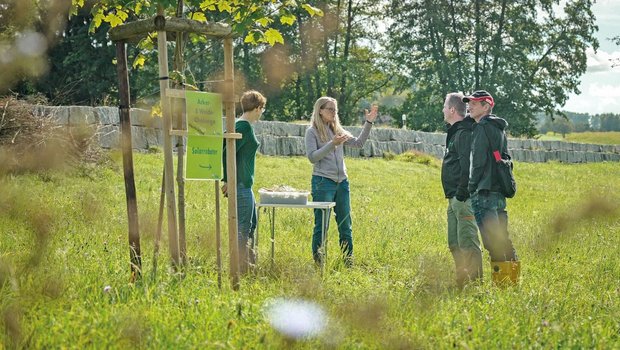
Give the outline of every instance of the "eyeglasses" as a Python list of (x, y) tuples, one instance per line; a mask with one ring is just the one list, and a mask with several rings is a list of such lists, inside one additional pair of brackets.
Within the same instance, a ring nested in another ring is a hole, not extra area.
[(330, 107), (323, 107), (325, 108), (320, 108), (322, 109), (330, 111), (335, 113), (336, 111), (337, 113), (337, 109)]

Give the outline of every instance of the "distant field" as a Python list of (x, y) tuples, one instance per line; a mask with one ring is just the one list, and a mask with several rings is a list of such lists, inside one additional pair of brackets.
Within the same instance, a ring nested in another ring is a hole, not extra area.
[(620, 132), (587, 132), (566, 134), (566, 138), (562, 138), (562, 134), (555, 134), (550, 132), (544, 135), (540, 135), (539, 140), (556, 140), (570, 142), (582, 143), (603, 144), (620, 144)]

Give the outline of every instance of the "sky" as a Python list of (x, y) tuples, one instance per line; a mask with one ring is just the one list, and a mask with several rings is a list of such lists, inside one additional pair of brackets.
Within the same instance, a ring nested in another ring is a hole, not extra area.
[(599, 30), (596, 36), (600, 45), (596, 53), (590, 48), (588, 52), (588, 67), (586, 72), (581, 78), (580, 95), (570, 94), (567, 103), (561, 109), (568, 111), (593, 114), (608, 113), (620, 114), (620, 61), (618, 67), (612, 67), (610, 59), (620, 59), (620, 47), (606, 38), (620, 35), (620, 0), (598, 0), (592, 7)]

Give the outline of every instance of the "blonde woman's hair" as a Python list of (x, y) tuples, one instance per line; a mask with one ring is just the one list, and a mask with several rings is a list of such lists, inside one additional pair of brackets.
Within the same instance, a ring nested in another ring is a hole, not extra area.
[[(319, 137), (322, 142), (326, 142), (331, 141), (327, 132), (327, 127), (329, 127), (335, 135), (345, 134), (351, 137), (352, 136), (348, 131), (344, 130), (339, 120), (337, 112), (337, 100), (331, 97), (324, 96), (317, 99), (314, 105), (313, 112), (311, 118), (311, 126), (317, 130)], [(320, 110), (329, 102), (333, 103), (336, 110), (335, 114), (334, 121), (330, 123), (325, 123), (322, 119), (320, 115)]]

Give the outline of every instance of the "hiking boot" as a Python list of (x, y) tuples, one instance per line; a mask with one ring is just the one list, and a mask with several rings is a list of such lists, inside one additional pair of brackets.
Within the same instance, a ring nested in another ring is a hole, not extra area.
[(324, 258), (322, 254), (318, 253), (313, 255), (314, 262), (317, 267), (321, 267), (324, 263)]
[(345, 256), (344, 259), (344, 263), (345, 267), (349, 268), (353, 267), (354, 263), (354, 259), (352, 255), (350, 256)]

